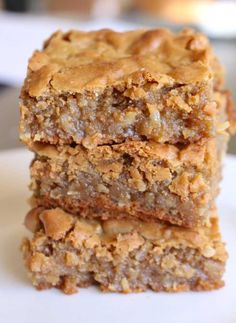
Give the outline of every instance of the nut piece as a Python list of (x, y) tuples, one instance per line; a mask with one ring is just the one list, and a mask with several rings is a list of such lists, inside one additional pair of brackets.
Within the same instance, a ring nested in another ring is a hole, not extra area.
[(65, 260), (65, 265), (69, 267), (77, 266), (79, 262), (79, 258), (76, 253), (70, 252), (69, 251), (65, 253), (65, 257), (64, 262)]
[(45, 256), (43, 253), (37, 252), (31, 257), (31, 258), (28, 265), (29, 265), (30, 270), (33, 272), (37, 272), (46, 273), (49, 271), (50, 271), (51, 266), (51, 262), (49, 257)]
[(210, 258), (214, 256), (216, 252), (216, 251), (213, 247), (209, 246), (207, 247), (203, 250), (203, 256), (207, 258)]
[(186, 198), (188, 196), (189, 192), (189, 186), (190, 184), (189, 179), (189, 175), (186, 173), (182, 173), (182, 174), (178, 176), (173, 180), (171, 185), (169, 185), (169, 188), (170, 192), (174, 193), (178, 195), (182, 198)]
[(121, 285), (124, 293), (128, 293), (131, 292), (131, 291), (128, 280), (127, 281), (127, 277), (126, 279), (125, 277), (121, 279)]
[(50, 237), (55, 240), (58, 240), (64, 237), (65, 237), (66, 233), (71, 229), (73, 222), (73, 217), (59, 208), (58, 208), (50, 210), (46, 210), (41, 213), (39, 217), (43, 224), (45, 231), (46, 235)]
[(25, 225), (27, 229), (34, 233), (40, 229), (41, 225), (39, 217), (40, 213), (44, 210), (43, 209), (42, 207), (36, 207), (29, 211), (26, 216), (24, 221), (24, 225)]
[(63, 283), (61, 287), (61, 288), (65, 294), (70, 295), (75, 293), (78, 292), (77, 283), (77, 278), (72, 276), (65, 276), (64, 279)]

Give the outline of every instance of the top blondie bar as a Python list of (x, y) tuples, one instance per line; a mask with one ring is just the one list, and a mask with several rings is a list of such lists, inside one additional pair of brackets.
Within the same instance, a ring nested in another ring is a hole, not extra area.
[(29, 61), (27, 76), (21, 94), (21, 111), (20, 134), (21, 140), (26, 143), (39, 142), (54, 144), (81, 144), (89, 149), (104, 144), (120, 143), (129, 140), (153, 140), (159, 143), (190, 143), (206, 137), (213, 137), (221, 126), (218, 106), (214, 100), (214, 91), (223, 91), (223, 70), (212, 50), (207, 38), (202, 34), (189, 29), (174, 33), (164, 29), (142, 30), (119, 32), (104, 29), (92, 32), (71, 31), (66, 33), (56, 32), (45, 43), (42, 51), (35, 51)]

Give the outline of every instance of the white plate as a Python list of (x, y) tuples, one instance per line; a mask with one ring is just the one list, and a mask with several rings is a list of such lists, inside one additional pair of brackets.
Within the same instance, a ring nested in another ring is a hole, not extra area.
[(208, 323), (236, 323), (236, 317), (236, 198), (235, 194), (236, 172), (236, 157), (228, 156), (225, 163), (223, 189), (218, 202), (221, 217), (222, 231), (230, 255), (225, 276), (226, 285), (223, 289), (212, 292), (203, 292), (172, 294), (147, 292), (140, 294), (125, 295), (108, 293), (104, 294), (95, 288), (81, 289), (79, 293), (68, 297), (55, 289), (39, 292), (32, 287), (25, 272), (19, 250), (19, 246), (22, 236), (27, 234), (22, 222), (28, 208), (26, 202), (29, 193), (27, 187), (29, 181), (28, 168), (32, 155), (23, 149), (0, 153), (0, 294), (0, 323), (7, 323), (106, 323), (141, 323), (145, 322), (176, 323), (193, 323), (197, 322)]

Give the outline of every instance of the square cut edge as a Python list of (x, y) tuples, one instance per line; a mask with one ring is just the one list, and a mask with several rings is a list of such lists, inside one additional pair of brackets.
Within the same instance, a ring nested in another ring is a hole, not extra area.
[(193, 230), (186, 229), (162, 223), (144, 223), (140, 221), (121, 220), (93, 221), (75, 217), (58, 208), (52, 209), (35, 208), (30, 211), (26, 218), (26, 226), (35, 233), (31, 239), (23, 239), (22, 250), (26, 266), (34, 286), (38, 289), (43, 289), (54, 287), (61, 289), (64, 293), (69, 294), (77, 292), (79, 287), (87, 287), (94, 284), (99, 286), (104, 291), (128, 293), (145, 291), (149, 288), (157, 292), (161, 291), (176, 292), (194, 290), (210, 290), (219, 288), (224, 285), (222, 278), (227, 258), (227, 253), (219, 232), (218, 219), (214, 210), (212, 211), (210, 225)]
[(161, 143), (184, 143), (195, 142), (204, 137), (213, 137), (217, 131), (217, 120), (219, 111), (216, 107), (214, 96), (216, 91), (224, 91), (223, 86), (224, 79), (222, 67), (213, 53), (207, 38), (202, 34), (189, 29), (184, 30), (176, 34), (164, 29), (155, 29), (151, 30), (139, 30), (120, 33), (110, 30), (101, 30), (93, 32), (85, 32), (73, 31), (66, 33), (57, 32), (45, 43), (43, 49), (35, 52), (29, 61), (27, 76), (21, 94), (20, 111), (21, 109), (20, 136), (21, 140), (27, 144), (38, 141), (53, 144), (80, 144), (90, 149), (98, 145), (118, 143), (128, 139), (137, 140), (149, 139)]

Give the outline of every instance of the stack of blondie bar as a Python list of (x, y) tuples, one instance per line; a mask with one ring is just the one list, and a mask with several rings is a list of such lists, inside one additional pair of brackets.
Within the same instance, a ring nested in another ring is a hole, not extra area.
[(58, 287), (68, 294), (76, 292), (77, 288), (97, 284), (105, 291), (124, 292), (142, 291), (150, 288), (157, 291), (209, 290), (221, 287), (227, 254), (219, 232), (215, 200), (219, 191), (222, 163), (233, 118), (232, 106), (229, 94), (224, 88), (223, 71), (205, 36), (191, 30), (184, 30), (177, 34), (161, 29), (119, 33), (109, 30), (90, 32), (73, 31), (66, 33), (57, 32), (45, 43), (42, 51), (36, 51), (29, 61), (27, 76), (21, 94), (20, 139), (36, 154), (30, 166), (32, 198), (32, 208), (25, 218), (26, 227), (34, 233), (32, 239), (24, 239), (22, 246), (25, 262), (33, 283), (39, 289)]

